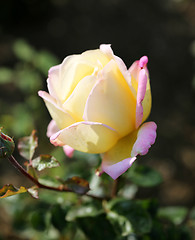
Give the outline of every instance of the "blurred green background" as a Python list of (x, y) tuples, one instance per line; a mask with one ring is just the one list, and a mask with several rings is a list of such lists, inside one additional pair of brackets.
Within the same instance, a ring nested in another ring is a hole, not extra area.
[[(98, 48), (101, 43), (111, 43), (115, 54), (121, 57), (128, 67), (136, 60), (146, 54), (149, 58), (149, 65), (153, 102), (152, 112), (149, 118), (158, 124), (158, 136), (155, 144), (147, 155), (138, 160), (143, 164), (152, 166), (163, 175), (163, 183), (155, 188), (140, 189), (137, 193), (137, 198), (156, 197), (162, 206), (176, 205), (192, 206), (195, 201), (195, 116), (194, 112), (195, 94), (195, 2), (191, 0), (99, 0), (10, 0), (0, 1), (0, 125), (4, 127), (4, 131), (16, 140), (20, 137), (30, 134), (33, 128), (38, 131), (41, 153), (53, 152), (61, 160), (65, 158), (61, 150), (53, 148), (45, 135), (50, 118), (43, 102), (37, 95), (38, 89), (46, 90), (46, 82), (48, 69), (52, 66), (60, 63), (68, 55)], [(0, 187), (7, 183), (21, 184), (25, 179), (6, 162), (0, 162)], [(78, 163), (73, 161), (73, 170)], [(21, 161), (18, 155), (16, 150), (15, 155)], [(66, 158), (66, 164), (71, 163)]]

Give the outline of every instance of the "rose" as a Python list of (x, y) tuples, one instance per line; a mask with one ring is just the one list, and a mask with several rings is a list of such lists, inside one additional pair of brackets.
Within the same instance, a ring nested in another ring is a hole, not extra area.
[(151, 95), (148, 70), (146, 65), (148, 60), (146, 56), (133, 63), (128, 71), (123, 61), (118, 57), (114, 55), (110, 45), (101, 45), (99, 50), (86, 51), (80, 55), (74, 55), (66, 57), (62, 64), (52, 67), (49, 71), (49, 76), (47, 81), (49, 94), (40, 90), (38, 95), (43, 98), (53, 120), (49, 125), (48, 129), (48, 133), (51, 143), (57, 146), (64, 146), (65, 151), (69, 156), (73, 154), (73, 149), (89, 153), (101, 153), (102, 160), (102, 172), (105, 172), (115, 179), (128, 169), (135, 160), (137, 155), (144, 155), (155, 141), (156, 135), (156, 124), (153, 122), (143, 123), (149, 115), (151, 108)]

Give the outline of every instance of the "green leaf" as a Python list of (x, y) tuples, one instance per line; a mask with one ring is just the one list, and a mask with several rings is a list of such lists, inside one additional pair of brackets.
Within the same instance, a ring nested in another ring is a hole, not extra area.
[(180, 207), (176, 206), (178, 207), (163, 207), (159, 209), (158, 214), (159, 217), (168, 219), (172, 222), (177, 225), (181, 223), (182, 223), (182, 222), (186, 216), (188, 211), (189, 210), (185, 207)]
[(67, 211), (62, 208), (59, 204), (54, 204), (56, 205), (53, 205), (50, 212), (51, 212), (51, 222), (55, 228), (56, 228), (60, 231), (61, 231), (66, 227), (67, 221), (65, 219), (66, 213)]
[[(19, 136), (21, 137), (25, 136), (26, 133), (31, 131), (34, 127), (34, 119), (32, 116), (32, 111), (30, 107), (23, 103), (17, 103), (13, 105), (12, 111), (12, 115), (10, 119), (8, 118), (9, 123), (10, 127), (13, 132), (15, 136)], [(5, 123), (7, 124), (6, 121)]]
[(15, 42), (13, 46), (13, 50), (16, 56), (21, 60), (25, 61), (32, 62), (33, 58), (34, 60), (35, 50), (24, 40), (20, 39), (16, 41)]
[(159, 172), (158, 172), (151, 168), (147, 166), (141, 165), (134, 165), (127, 174), (131, 181), (135, 184), (142, 187), (153, 187), (160, 184), (162, 182), (162, 178)]
[(158, 199), (145, 199), (141, 200), (137, 200), (136, 202), (140, 204), (152, 217), (156, 217), (159, 206), (159, 204), (157, 200)]
[(118, 235), (124, 236), (128, 236), (129, 234), (133, 232), (132, 226), (130, 222), (126, 217), (119, 215), (115, 212), (111, 211), (110, 211), (107, 213), (107, 217), (114, 227), (115, 231)]
[(33, 178), (38, 179), (36, 172), (36, 171), (31, 165), (27, 165), (27, 171)]
[(82, 217), (94, 217), (102, 213), (104, 211), (101, 209), (102, 210), (98, 209), (95, 205), (89, 204), (91, 205), (84, 206), (74, 207), (72, 208), (68, 211), (66, 219), (69, 221), (72, 221), (79, 217), (79, 218)]
[(45, 169), (46, 168), (50, 168), (59, 167), (60, 165), (59, 163), (53, 156), (49, 155), (40, 155), (40, 156), (36, 158), (33, 161), (32, 159), (32, 164), (33, 168), (35, 168), (39, 171), (41, 171)]
[(39, 182), (44, 185), (55, 187), (58, 187), (59, 185), (59, 181), (55, 178), (49, 175), (43, 175), (45, 176), (40, 176), (39, 178)]
[(134, 232), (138, 234), (142, 234), (150, 232), (152, 225), (151, 217), (150, 216), (148, 212), (143, 208), (141, 204), (132, 200), (120, 199), (115, 199), (111, 201), (110, 201), (107, 206), (109, 209), (119, 215), (124, 217), (128, 219), (132, 226)]
[(43, 74), (47, 74), (49, 68), (53, 66), (58, 64), (58, 61), (56, 57), (51, 53), (47, 51), (43, 50), (36, 53), (34, 60), (34, 63), (35, 67), (39, 69)]
[(24, 137), (19, 140), (18, 145), (18, 149), (21, 156), (28, 160), (31, 160), (38, 145), (38, 139), (36, 135), (36, 131), (34, 130), (33, 130), (30, 136)]
[(107, 218), (105, 213), (100, 214), (95, 216), (81, 217), (80, 217), (76, 219), (76, 222), (77, 224), (87, 237), (89, 239), (98, 240), (102, 239), (111, 240), (116, 239), (116, 236), (113, 225), (110, 222)]
[(40, 231), (44, 231), (46, 228), (46, 223), (45, 218), (46, 220), (45, 216), (46, 218), (45, 214), (46, 215), (44, 210), (39, 209), (35, 211), (31, 214), (31, 216), (30, 221), (32, 225), (32, 227), (36, 230)]
[(40, 73), (39, 73), (30, 67), (29, 66), (25, 66), (24, 68), (23, 64), (20, 68), (17, 69), (15, 76), (15, 84), (25, 95), (29, 96), (30, 94), (34, 94), (34, 92), (41, 88), (41, 78)]
[(0, 69), (0, 84), (3, 84), (12, 82), (12, 70), (8, 68), (2, 67)]
[(195, 221), (195, 207), (193, 207), (190, 212), (190, 217), (189, 215), (190, 219), (191, 219)]
[(75, 177), (70, 178), (63, 182), (63, 185), (69, 189), (70, 189), (74, 192), (78, 194), (84, 194), (86, 193), (90, 190), (88, 181), (86, 181), (86, 180), (76, 176), (73, 176)]
[(19, 188), (14, 187), (12, 184), (6, 184), (8, 185), (4, 185), (3, 188), (0, 189), (0, 198), (4, 198), (18, 194), (27, 192), (27, 189), (26, 188), (22, 186)]

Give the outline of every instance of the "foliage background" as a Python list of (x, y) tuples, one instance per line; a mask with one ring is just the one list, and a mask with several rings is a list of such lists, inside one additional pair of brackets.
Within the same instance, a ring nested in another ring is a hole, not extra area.
[[(50, 67), (61, 62), (65, 56), (76, 53), (80, 53), (88, 49), (95, 49), (102, 43), (111, 43), (114, 52), (124, 60), (127, 66), (131, 65), (133, 61), (144, 55), (148, 56), (153, 99), (153, 105), (150, 119), (155, 121), (158, 125), (158, 135), (157, 140), (147, 156), (140, 158), (139, 162), (153, 167), (163, 175), (163, 182), (160, 186), (153, 188), (140, 188), (136, 194), (137, 198), (156, 197), (162, 206), (179, 205), (191, 207), (195, 201), (195, 177), (194, 173), (195, 167), (195, 116), (194, 111), (195, 97), (195, 38), (195, 4), (193, 0), (167, 0), (163, 1), (157, 0), (97, 0), (45, 0), (41, 1), (35, 0), (8, 0), (0, 2), (0, 125), (5, 126), (5, 131), (15, 139), (30, 134), (33, 128), (37, 129), (40, 142), (40, 151), (45, 153), (53, 152), (61, 161), (64, 157), (61, 151), (52, 147), (45, 135), (47, 125), (51, 119), (42, 101), (36, 94), (39, 89), (46, 89), (47, 72)], [(0, 162), (0, 186), (10, 182), (16, 185), (25, 180), (6, 162)], [(71, 165), (69, 170), (77, 173), (77, 169), (84, 167), (83, 163), (66, 159), (66, 163)], [(2, 224), (11, 220), (0, 217), (0, 228), (4, 228)], [(15, 155), (21, 161), (18, 155), (16, 150)], [(68, 174), (66, 168), (64, 173)]]

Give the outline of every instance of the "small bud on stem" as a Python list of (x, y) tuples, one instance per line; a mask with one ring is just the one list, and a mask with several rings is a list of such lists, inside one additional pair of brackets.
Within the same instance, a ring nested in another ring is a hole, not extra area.
[(13, 139), (10, 137), (1, 132), (2, 128), (0, 128), (0, 159), (3, 158), (5, 158), (11, 156), (14, 150), (15, 146)]

